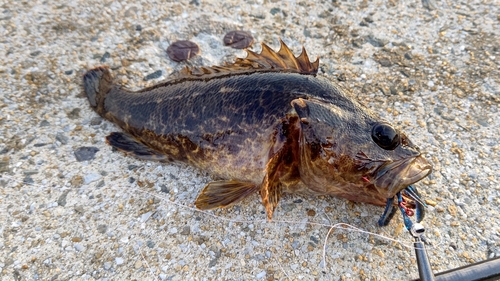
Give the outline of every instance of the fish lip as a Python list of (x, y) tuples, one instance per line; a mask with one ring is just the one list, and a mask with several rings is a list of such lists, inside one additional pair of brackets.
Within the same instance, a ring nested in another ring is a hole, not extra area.
[(390, 198), (408, 186), (423, 179), (431, 173), (432, 167), (426, 159), (420, 155), (414, 157), (410, 157), (389, 162), (378, 168), (373, 174), (373, 181), (378, 191), (385, 195), (386, 198)]

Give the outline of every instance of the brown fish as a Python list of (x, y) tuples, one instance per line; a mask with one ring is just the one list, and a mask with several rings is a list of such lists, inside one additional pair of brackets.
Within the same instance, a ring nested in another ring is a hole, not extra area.
[(320, 59), (310, 62), (305, 49), (297, 58), (280, 39), (281, 47), (277, 53), (263, 43), (260, 55), (249, 50), (246, 59), (238, 59), (231, 65), (186, 69), (169, 81), (135, 92), (130, 91), (114, 84), (109, 68), (100, 66), (84, 74), (84, 88), (91, 105), (98, 114), (120, 126), (127, 133), (113, 132), (107, 138), (107, 143), (138, 158), (165, 161), (180, 161), (206, 171), (223, 180), (210, 182), (200, 193), (195, 204), (200, 210), (229, 206), (255, 192), (260, 192), (269, 220), (283, 193), (294, 193), (335, 196), (382, 206), (410, 185), (427, 176), (432, 168), (415, 145), (401, 132), (357, 102), (347, 90), (324, 78), (316, 76)]

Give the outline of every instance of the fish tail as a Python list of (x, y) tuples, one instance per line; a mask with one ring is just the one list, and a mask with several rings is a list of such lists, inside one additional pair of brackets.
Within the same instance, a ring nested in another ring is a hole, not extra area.
[(85, 73), (83, 77), (83, 84), (84, 90), (87, 96), (91, 106), (101, 115), (105, 114), (104, 103), (105, 97), (112, 88), (113, 86), (113, 78), (108, 66), (101, 66), (90, 70)]

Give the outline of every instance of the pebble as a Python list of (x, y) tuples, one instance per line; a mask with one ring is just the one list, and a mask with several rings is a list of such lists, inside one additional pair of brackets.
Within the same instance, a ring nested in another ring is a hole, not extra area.
[(78, 147), (74, 152), (75, 158), (76, 156), (77, 161), (81, 162), (84, 161), (88, 161), (94, 159), (95, 155), (99, 150), (97, 147)]
[(64, 145), (68, 143), (68, 138), (61, 133), (57, 133), (56, 136), (56, 140), (60, 142), (60, 143)]
[(105, 52), (102, 56), (100, 60), (101, 63), (104, 63), (109, 57), (110, 59), (110, 54), (109, 52)]
[(59, 206), (63, 206), (63, 208), (66, 204), (67, 202), (67, 196), (70, 191), (71, 190), (65, 190), (58, 199), (57, 202), (57, 203)]

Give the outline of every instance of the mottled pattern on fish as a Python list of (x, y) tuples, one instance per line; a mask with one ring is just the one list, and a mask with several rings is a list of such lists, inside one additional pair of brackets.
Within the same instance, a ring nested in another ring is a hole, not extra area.
[[(404, 134), (398, 132), (353, 99), (346, 90), (322, 77), (316, 77), (319, 61), (311, 63), (304, 50), (298, 58), (282, 43), (280, 51), (275, 52), (265, 45), (261, 54), (250, 52), (246, 59), (239, 59), (232, 65), (192, 69), (186, 69), (172, 80), (133, 93), (112, 83), (111, 72), (105, 66), (90, 70), (84, 77), (84, 87), (91, 105), (103, 117), (119, 125), (126, 133), (112, 133), (107, 139), (108, 143), (139, 158), (166, 161), (181, 161), (206, 171), (223, 180), (209, 183), (199, 195), (196, 205), (203, 209), (228, 206), (259, 190), (270, 219), (282, 193), (326, 194), (383, 206), (387, 199), (428, 174), (432, 168)], [(386, 131), (397, 137), (397, 145), (386, 150), (374, 142), (374, 128), (380, 124), (383, 139)]]

